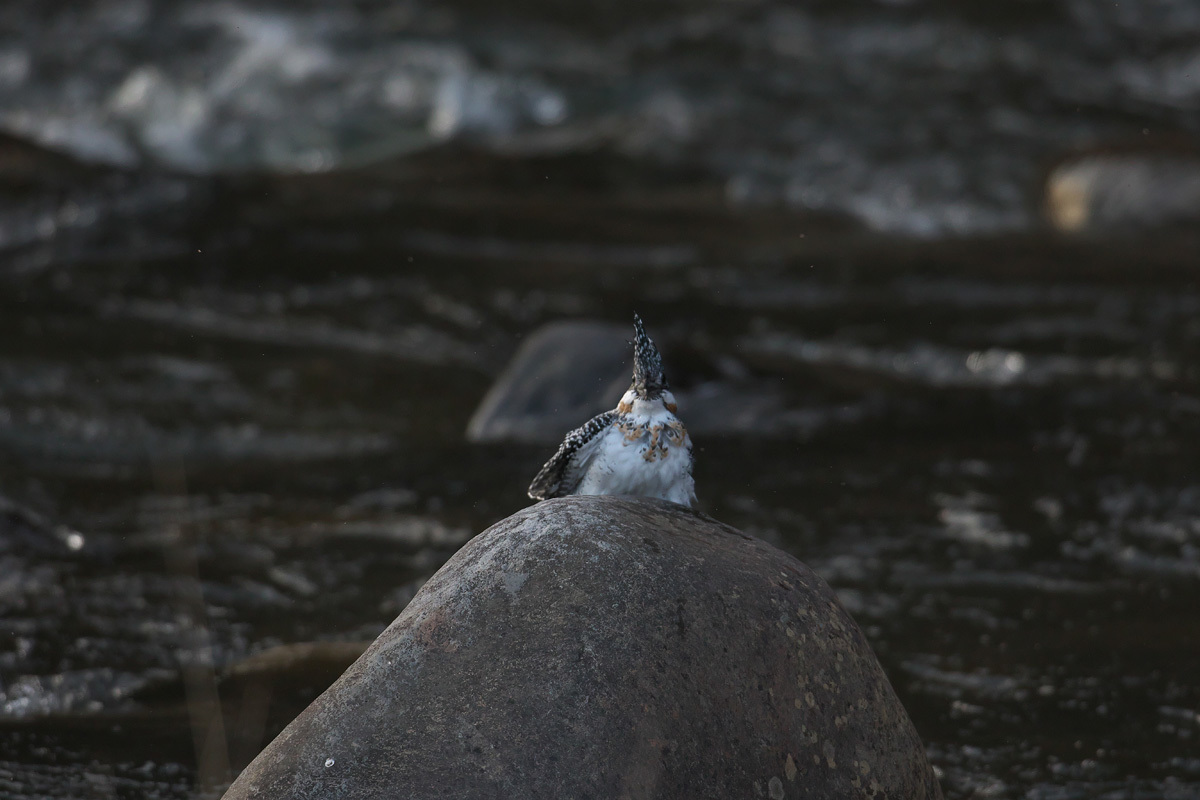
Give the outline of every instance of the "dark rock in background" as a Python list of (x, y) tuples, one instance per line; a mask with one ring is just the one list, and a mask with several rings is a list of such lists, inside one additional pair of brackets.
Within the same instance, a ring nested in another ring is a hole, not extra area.
[(478, 442), (512, 439), (522, 441), (548, 441), (580, 425), (596, 414), (615, 406), (630, 380), (631, 350), (627, 341), (630, 331), (616, 325), (594, 322), (562, 322), (543, 326), (528, 337), (503, 373), (489, 391), (468, 423), (467, 439)]
[(1044, 189), (1045, 214), (1054, 227), (1068, 233), (1108, 234), (1141, 230), (1197, 225), (1200, 221), (1200, 151), (1179, 148), (1123, 147), (1084, 152), (1063, 160), (1048, 173)]
[(231, 786), (226, 798), (341, 797), (600, 797), (941, 798), (941, 793), (918, 736), (861, 633), (824, 582), (801, 563), (764, 543), (680, 506), (644, 498), (574, 497), (540, 503), (496, 524), (458, 552), (352, 668), (276, 739)]

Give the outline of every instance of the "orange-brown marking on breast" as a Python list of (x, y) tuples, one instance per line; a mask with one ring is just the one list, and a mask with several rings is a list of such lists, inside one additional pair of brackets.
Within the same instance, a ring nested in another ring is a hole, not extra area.
[(631, 412), (632, 408), (632, 404), (623, 400), (618, 403), (617, 409), (618, 413), (623, 414), (627, 414)]
[(673, 403), (666, 403), (665, 406), (668, 411), (672, 413), (676, 413), (677, 409), (677, 404)]
[(624, 435), (627, 442), (632, 442), (640, 438), (645, 435), (645, 426), (641, 425), (637, 425), (630, 422), (623, 422), (618, 424), (618, 428)]
[(643, 456), (646, 461), (653, 461), (657, 459), (659, 454), (658, 451), (660, 447), (659, 440), (662, 426), (656, 426), (651, 429), (651, 439), (648, 447)]
[(686, 436), (686, 430), (682, 423), (677, 421), (667, 423), (667, 428), (666, 437), (671, 443), (677, 445), (681, 444)]

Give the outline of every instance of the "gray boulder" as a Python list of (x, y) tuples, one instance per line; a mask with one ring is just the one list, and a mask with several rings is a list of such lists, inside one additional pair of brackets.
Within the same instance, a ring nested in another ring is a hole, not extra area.
[(1111, 234), (1117, 231), (1177, 227), (1193, 229), (1200, 220), (1200, 155), (1193, 151), (1181, 153), (1148, 149), (1106, 152), (1102, 150), (1078, 154), (1059, 163), (1047, 176), (1044, 191), (1044, 207), (1046, 215), (1053, 226), (1067, 233)]
[(466, 433), (468, 441), (485, 442), (508, 440), (535, 442), (558, 442), (565, 432), (575, 428), (596, 414), (614, 407), (629, 384), (632, 366), (628, 327), (596, 322), (569, 321), (548, 324), (529, 336), (469, 420)]
[(682, 506), (640, 498), (570, 497), (539, 503), (503, 520), (469, 542), (422, 589), (398, 618), (338, 681), (296, 719), (237, 779), (225, 798), (552, 798), (941, 798), (941, 793), (918, 736), (859, 629), (824, 582), (800, 562), (771, 546)]

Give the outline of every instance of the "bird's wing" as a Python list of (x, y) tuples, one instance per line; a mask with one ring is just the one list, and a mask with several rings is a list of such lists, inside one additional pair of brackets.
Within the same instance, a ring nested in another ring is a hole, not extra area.
[(610, 411), (598, 415), (568, 434), (552, 458), (548, 460), (531, 483), (527, 493), (532, 499), (541, 500), (568, 495), (577, 487), (601, 440), (601, 435), (618, 417), (617, 411)]

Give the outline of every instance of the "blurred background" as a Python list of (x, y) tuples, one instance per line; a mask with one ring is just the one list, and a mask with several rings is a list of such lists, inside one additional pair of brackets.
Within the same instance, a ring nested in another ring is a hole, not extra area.
[(566, 431), (607, 405), (626, 376), (631, 315), (638, 311), (661, 348), (695, 446), (701, 508), (796, 555), (828, 579), (865, 631), (920, 730), (950, 798), (1200, 797), (1200, 373), (1200, 5), (1191, 0), (1021, 0), (973, 5), (945, 0), (557, 2), (44, 1), (0, 5), (0, 794), (6, 797), (182, 798), (215, 793), (400, 612), (416, 590), (469, 537), (528, 503), (525, 487)]

